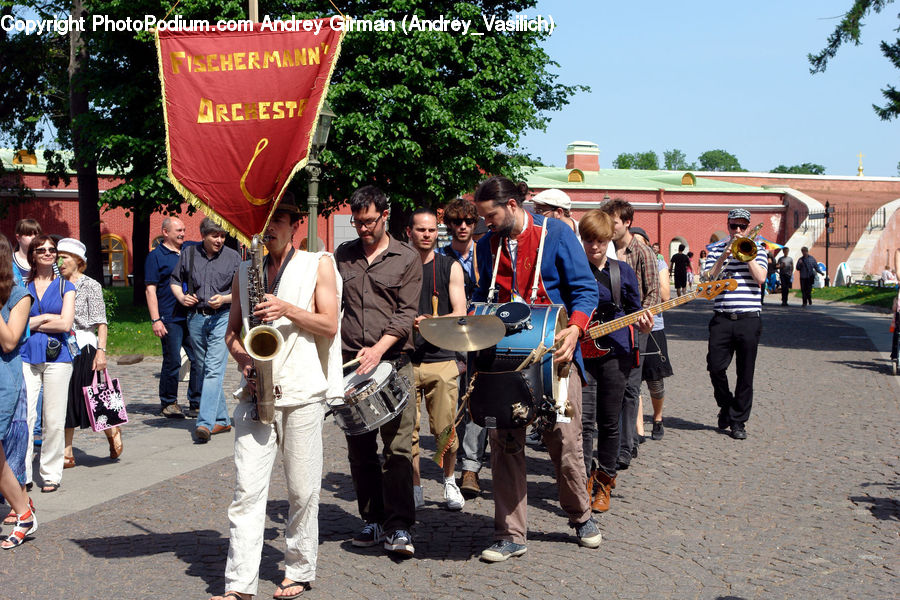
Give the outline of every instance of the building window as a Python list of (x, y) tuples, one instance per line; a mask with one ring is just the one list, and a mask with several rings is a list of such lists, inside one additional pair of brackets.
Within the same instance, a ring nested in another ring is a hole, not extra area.
[(692, 186), (696, 185), (696, 178), (693, 174), (688, 172), (683, 175), (681, 179), (681, 185), (687, 185)]
[(572, 169), (568, 175), (567, 181), (571, 183), (584, 183), (584, 173), (579, 169)]
[(152, 251), (163, 242), (164, 238), (165, 237), (161, 235), (154, 238), (151, 242), (150, 247), (150, 251)]
[(106, 285), (111, 285), (128, 286), (128, 254), (126, 241), (120, 236), (113, 234), (106, 234), (101, 236), (101, 252), (103, 260), (103, 272)]

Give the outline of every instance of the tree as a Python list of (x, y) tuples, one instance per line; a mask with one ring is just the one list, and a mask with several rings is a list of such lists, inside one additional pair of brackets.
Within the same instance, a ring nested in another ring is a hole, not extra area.
[(790, 166), (780, 165), (770, 171), (772, 173), (799, 174), (825, 175), (825, 167), (821, 165), (813, 163), (802, 163), (804, 164)]
[[(855, 45), (860, 45), (861, 32), (863, 21), (870, 12), (879, 13), (894, 0), (854, 0), (850, 9), (828, 38), (826, 47), (817, 54), (808, 54), (808, 59), (811, 65), (810, 72), (814, 74), (825, 71), (829, 62), (836, 54), (841, 45), (851, 42)], [(888, 121), (900, 115), (900, 91), (894, 85), (889, 85), (880, 91), (887, 102), (882, 106), (872, 105), (875, 112), (882, 120)], [(881, 41), (880, 48), (883, 54), (891, 63), (896, 68), (900, 69), (900, 37), (894, 42)]]
[(687, 159), (685, 153), (679, 149), (674, 149), (672, 150), (667, 150), (663, 152), (665, 168), (667, 170), (697, 170), (697, 165), (693, 163), (687, 163)]
[(651, 151), (632, 153), (623, 153), (617, 156), (613, 161), (613, 167), (617, 169), (628, 169), (655, 170), (659, 170), (659, 162), (657, 154), (651, 150)]
[[(533, 0), (483, 0), (476, 2), (405, 0), (360, 0), (352, 7), (357, 18), (392, 19), (398, 24), (396, 32), (354, 32), (346, 36), (327, 97), (337, 116), (327, 150), (322, 153), (324, 190), (340, 204), (359, 186), (371, 183), (383, 188), (392, 199), (391, 231), (398, 234), (405, 225), (404, 211), (414, 206), (442, 204), (458, 194), (472, 190), (486, 173), (518, 177), (529, 160), (519, 146), (520, 136), (528, 129), (544, 130), (549, 119), (545, 113), (562, 108), (573, 93), (584, 87), (560, 85), (550, 67), (556, 66), (539, 44), (549, 34), (540, 32), (486, 32), (480, 15), (493, 15), (498, 20), (510, 19), (535, 5)], [(440, 17), (470, 19), (484, 36), (419, 31), (406, 36), (398, 26), (405, 15), (426, 19)], [(305, 9), (297, 17), (315, 17), (334, 12), (328, 0), (293, 3)]]
[(746, 171), (742, 169), (738, 160), (735, 156), (721, 149), (706, 151), (697, 158), (700, 164), (700, 169), (704, 171), (718, 171), (735, 172)]
[[(328, 98), (337, 115), (327, 150), (319, 158), (325, 164), (320, 195), (334, 199), (323, 207), (323, 213), (344, 202), (356, 187), (371, 183), (380, 186), (391, 196), (395, 217), (391, 222), (394, 233), (404, 227), (403, 211), (417, 205), (441, 203), (474, 187), (486, 173), (517, 176), (530, 159), (519, 148), (520, 134), (529, 129), (546, 129), (547, 112), (561, 108), (572, 94), (584, 87), (560, 85), (550, 69), (555, 65), (538, 44), (549, 34), (538, 32), (485, 32), (484, 36), (422, 31), (407, 35), (398, 27), (395, 32), (355, 32), (348, 34), (334, 72)], [(180, 199), (165, 179), (165, 144), (155, 48), (146, 34), (95, 32), (85, 36), (89, 61), (82, 80), (89, 93), (89, 109), (80, 122), (91, 133), (84, 142), (85, 155), (93, 156), (100, 168), (112, 168), (126, 183), (104, 194), (103, 201), (128, 208), (135, 216), (135, 227), (144, 227), (144, 215), (178, 206)], [(367, 0), (354, 3), (355, 17), (394, 19), (399, 24), (406, 15), (471, 19), (473, 26), (483, 30), (481, 14), (509, 19), (535, 5), (534, 0), (504, 0), (471, 2), (396, 0), (386, 9), (381, 1)], [(54, 60), (41, 65), (46, 84), (39, 92), (46, 102), (41, 112), (54, 115), (60, 148), (71, 149), (73, 128), (67, 98), (48, 90), (64, 89), (66, 61)], [(121, 19), (138, 14), (159, 14), (170, 6), (147, 0), (83, 0), (92, 13)], [(245, 1), (183, 0), (176, 11), (185, 18), (244, 18)], [(260, 13), (278, 17), (312, 18), (335, 12), (328, 0), (283, 0), (264, 3)], [(135, 234), (134, 258), (136, 271), (143, 265), (143, 257)], [(298, 177), (291, 186), (305, 199), (304, 182)], [(0, 86), (16, 84), (16, 79), (4, 76)]]

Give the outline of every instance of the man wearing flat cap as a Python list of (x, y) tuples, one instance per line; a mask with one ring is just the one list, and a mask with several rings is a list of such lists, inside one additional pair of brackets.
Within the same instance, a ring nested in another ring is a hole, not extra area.
[[(707, 362), (716, 402), (719, 407), (718, 428), (723, 431), (730, 428), (731, 437), (738, 440), (747, 439), (745, 424), (751, 412), (755, 363), (762, 328), (761, 313), (761, 286), (767, 277), (767, 255), (764, 247), (757, 241), (757, 257), (745, 263), (731, 255), (731, 243), (734, 237), (747, 236), (751, 217), (749, 210), (737, 208), (729, 211), (727, 220), (730, 237), (711, 245), (702, 270), (712, 269), (721, 256), (725, 256), (720, 273), (722, 279), (736, 279), (737, 289), (720, 293), (714, 300), (714, 314), (710, 322)], [(734, 393), (730, 389), (726, 371), (736, 354), (737, 377)]]
[(570, 197), (566, 193), (558, 189), (552, 188), (543, 191), (533, 196), (534, 209), (536, 213), (546, 217), (556, 218), (564, 222), (578, 235), (578, 222), (571, 217), (571, 207), (572, 203)]

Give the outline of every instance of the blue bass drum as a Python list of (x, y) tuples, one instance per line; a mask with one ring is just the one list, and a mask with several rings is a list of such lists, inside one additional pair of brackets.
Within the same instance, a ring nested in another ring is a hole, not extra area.
[[(502, 304), (474, 303), (474, 315), (495, 315), (503, 321), (507, 328), (507, 335), (497, 343), (493, 364), (487, 371), (514, 370), (542, 342), (547, 349), (553, 346), (556, 333), (566, 327), (568, 320), (566, 309), (564, 305), (528, 305), (518, 301)], [(541, 360), (541, 377), (544, 396), (555, 402), (566, 398), (561, 392), (561, 384), (555, 366), (552, 361), (552, 353), (546, 353)]]

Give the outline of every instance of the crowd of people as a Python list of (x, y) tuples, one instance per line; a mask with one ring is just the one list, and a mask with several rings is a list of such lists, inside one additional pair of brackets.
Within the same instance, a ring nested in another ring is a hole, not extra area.
[[(234, 429), (236, 488), (229, 511), (230, 538), (224, 598), (249, 598), (257, 592), (269, 479), (276, 454), (282, 452), (290, 505), (286, 528), (285, 574), (274, 597), (294, 599), (310, 588), (316, 574), (318, 505), (322, 472), (322, 425), (326, 411), (345, 402), (345, 377), (374, 377), (385, 366), (395, 380), (410, 387), (409, 401), (361, 433), (345, 429), (350, 471), (362, 524), (351, 543), (359, 548), (379, 546), (400, 557), (414, 556), (415, 511), (425, 505), (420, 458), (421, 406), (426, 404), (429, 430), (440, 442), (435, 460), (442, 468), (443, 506), (456, 511), (482, 492), (483, 466), (490, 461), (494, 508), (494, 541), (480, 555), (485, 562), (501, 562), (527, 552), (526, 426), (480, 423), (460, 409), (474, 391), (487, 389), (490, 371), (503, 376), (482, 357), (447, 350), (427, 341), (419, 331), (427, 319), (464, 316), (476, 307), (523, 303), (533, 311), (543, 306), (564, 306), (565, 322), (552, 332), (553, 410), (535, 409), (541, 398), (525, 398), (503, 388), (496, 399), (506, 405), (535, 402), (534, 433), (553, 461), (561, 507), (579, 545), (595, 549), (602, 541), (595, 514), (608, 511), (618, 475), (630, 467), (644, 439), (641, 385), (646, 380), (653, 413), (650, 440), (663, 439), (664, 378), (672, 375), (662, 315), (651, 313), (670, 298), (670, 267), (634, 221), (634, 208), (618, 198), (573, 220), (570, 198), (561, 190), (547, 190), (529, 200), (527, 187), (500, 176), (483, 180), (472, 200), (456, 199), (442, 211), (451, 242), (438, 248), (438, 213), (425, 208), (414, 211), (406, 225), (407, 243), (387, 232), (391, 211), (387, 196), (373, 185), (360, 188), (350, 197), (351, 221), (359, 236), (330, 253), (294, 249), (301, 213), (290, 193), (283, 198), (263, 235), (267, 253), (257, 274), (225, 243), (226, 230), (207, 217), (200, 226), (200, 243), (185, 242), (185, 225), (174, 216), (163, 220), (161, 242), (147, 257), (145, 286), (153, 332), (160, 338), (163, 356), (158, 393), (163, 417), (197, 419), (192, 433), (197, 444)], [(12, 508), (6, 521), (15, 527), (1, 547), (20, 545), (38, 527), (30, 498), (32, 431), (42, 393), (41, 492), (59, 490), (63, 469), (74, 466), (73, 429), (86, 426), (81, 386), (106, 366), (107, 325), (100, 284), (84, 275), (86, 248), (76, 239), (53, 240), (29, 222), (18, 225), (16, 248), (0, 236), (0, 338), (4, 388), (0, 392), (0, 432), (28, 430), (3, 441), (0, 491)], [(697, 269), (737, 280), (737, 289), (718, 295), (710, 328), (708, 370), (719, 410), (717, 424), (735, 439), (744, 439), (752, 402), (753, 369), (760, 330), (760, 287), (767, 274), (766, 251), (747, 263), (731, 257), (727, 239), (711, 246)], [(244, 340), (252, 320), (275, 330), (280, 343), (267, 360), (267, 382)], [(223, 381), (229, 353), (243, 375), (233, 416), (227, 414)], [(672, 263), (676, 293), (685, 293), (693, 267), (682, 246)], [(736, 208), (727, 214), (731, 234), (747, 233), (750, 212)], [(191, 364), (186, 405), (177, 404), (183, 351)], [(630, 315), (633, 325), (594, 334), (605, 322)], [(107, 432), (113, 460), (123, 452), (121, 431)], [(733, 392), (724, 373), (736, 354), (739, 378)], [(263, 397), (274, 402), (274, 417), (261, 418)]]

